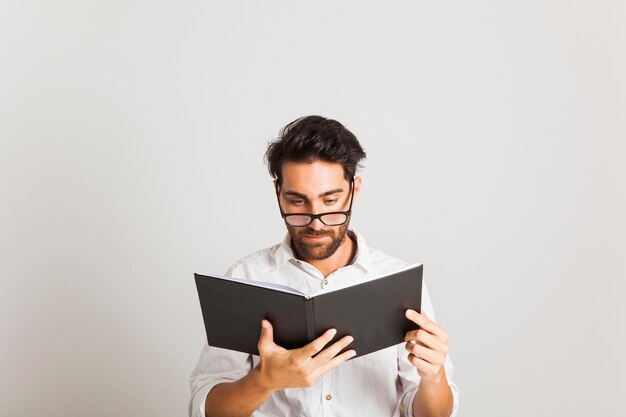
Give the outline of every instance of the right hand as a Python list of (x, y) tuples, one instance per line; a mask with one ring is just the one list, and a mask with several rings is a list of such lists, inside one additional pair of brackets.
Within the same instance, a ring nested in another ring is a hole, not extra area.
[(271, 391), (287, 388), (304, 387), (310, 387), (314, 385), (318, 378), (347, 360), (355, 356), (356, 352), (352, 349), (337, 355), (343, 349), (353, 341), (352, 336), (346, 336), (323, 350), (324, 346), (335, 336), (337, 330), (331, 329), (327, 330), (323, 335), (303, 347), (298, 349), (288, 350), (274, 343), (273, 338), (273, 327), (269, 321), (262, 320), (262, 330), (258, 345), (260, 356), (260, 362), (257, 368), (264, 386)]

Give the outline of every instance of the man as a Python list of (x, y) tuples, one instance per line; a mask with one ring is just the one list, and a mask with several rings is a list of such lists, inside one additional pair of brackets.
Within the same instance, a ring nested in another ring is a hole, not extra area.
[[(259, 356), (230, 351), (206, 345), (191, 378), (190, 417), (297, 416), (442, 416), (455, 415), (458, 407), (458, 390), (451, 380), (452, 364), (447, 356), (447, 332), (433, 321), (434, 315), (428, 291), (424, 285), (421, 314), (408, 309), (406, 317), (420, 326), (420, 330), (407, 332), (404, 343), (347, 361), (356, 354), (352, 348), (338, 354), (353, 341), (347, 336), (331, 344), (335, 331), (330, 329), (316, 340), (299, 349), (287, 350), (273, 343), (273, 324), (264, 319), (260, 324)], [(227, 272), (228, 276), (284, 284), (306, 293), (340, 288), (401, 269), (408, 264), (367, 246), (359, 232), (349, 229), (351, 211), (363, 181), (355, 172), (365, 154), (356, 137), (338, 122), (318, 116), (308, 116), (294, 121), (282, 129), (280, 137), (268, 146), (266, 157), (281, 215), (286, 223), (288, 232), (283, 242), (243, 258)]]

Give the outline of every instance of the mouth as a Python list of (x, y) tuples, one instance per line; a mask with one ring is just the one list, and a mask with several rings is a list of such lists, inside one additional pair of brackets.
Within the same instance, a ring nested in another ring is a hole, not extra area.
[(329, 236), (327, 235), (305, 235), (304, 238), (313, 241), (319, 241)]

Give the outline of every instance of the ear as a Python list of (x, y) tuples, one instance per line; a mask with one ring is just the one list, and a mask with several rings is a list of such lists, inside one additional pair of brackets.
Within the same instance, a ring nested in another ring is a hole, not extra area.
[(362, 183), (362, 179), (360, 176), (356, 176), (354, 179), (354, 198), (356, 199), (359, 194), (361, 187)]
[(279, 188), (279, 183), (277, 179), (276, 178), (273, 182), (274, 193), (280, 201)]

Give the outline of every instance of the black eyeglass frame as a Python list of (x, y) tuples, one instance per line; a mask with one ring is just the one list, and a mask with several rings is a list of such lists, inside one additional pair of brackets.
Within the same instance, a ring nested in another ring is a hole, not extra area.
[[(354, 178), (352, 178), (351, 183), (351, 192), (350, 203), (349, 207), (347, 211), (342, 211), (326, 212), (317, 214), (303, 213), (284, 213), (281, 206), (279, 196), (280, 198), (280, 182), (277, 182), (276, 192), (277, 200), (281, 216), (285, 222), (288, 226), (297, 227), (303, 227), (308, 226), (316, 219), (320, 220), (320, 222), (327, 226), (339, 226), (345, 224), (348, 220), (351, 214), (351, 210), (353, 201), (354, 189)], [(336, 224), (328, 224), (323, 221), (321, 216), (331, 215), (335, 215), (338, 214), (346, 215), (346, 219), (342, 223)], [(287, 218), (291, 216), (304, 216), (309, 217), (310, 221), (308, 223), (301, 225), (293, 225), (288, 222)]]

